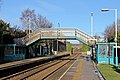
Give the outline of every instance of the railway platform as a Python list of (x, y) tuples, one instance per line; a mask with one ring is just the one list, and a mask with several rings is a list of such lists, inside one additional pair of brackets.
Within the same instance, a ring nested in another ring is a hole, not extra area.
[[(12, 68), (9, 71), (10, 72), (14, 70), (20, 69), (22, 68), (18, 66), (20, 65), (23, 68), (28, 66), (29, 67), (31, 65), (30, 63), (39, 63), (43, 61), (47, 60), (47, 61), (51, 59), (56, 59), (56, 60), (52, 62), (51, 60), (49, 63), (48, 63), (41, 65), (35, 67), (30, 69), (26, 68), (28, 70), (23, 71), (21, 70), (21, 72), (17, 73), (12, 75), (12, 72), (10, 76), (2, 78), (0, 79), (4, 80), (13, 78), (11, 79), (16, 80), (24, 79), (31, 80), (45, 80), (43, 79), (48, 80), (104, 80), (104, 79), (99, 72), (96, 67), (96, 66), (91, 59), (90, 56), (79, 54), (72, 54), (74, 55), (66, 54), (58, 54), (60, 55), (56, 55), (47, 57), (41, 57), (37, 58), (29, 59), (18, 61), (13, 62), (4, 64), (2, 65), (0, 65), (1, 70), (2, 69), (6, 68), (5, 69), (7, 73), (7, 70), (6, 69)], [(63, 56), (67, 56), (67, 57), (62, 59), (58, 59), (59, 57), (63, 57)], [(30, 65), (24, 66), (21, 65), (25, 65), (23, 64), (30, 64)], [(16, 68), (13, 67), (16, 66)], [(71, 55), (69, 56), (66, 55)], [(7, 76), (7, 74), (5, 75)]]
[(16, 67), (29, 64), (37, 62), (39, 62), (52, 59), (58, 58), (63, 56), (70, 55), (68, 54), (57, 54), (59, 55), (55, 55), (46, 57), (40, 57), (28, 59), (26, 59), (18, 61), (9, 62), (4, 64), (0, 64), (0, 70), (2, 70)]
[(68, 69), (59, 79), (60, 80), (104, 80), (104, 79), (99, 72), (96, 67), (92, 60), (91, 61), (90, 56), (80, 56)]

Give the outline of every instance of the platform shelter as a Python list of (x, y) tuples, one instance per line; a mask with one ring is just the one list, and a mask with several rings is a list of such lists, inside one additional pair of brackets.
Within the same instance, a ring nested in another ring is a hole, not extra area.
[(107, 43), (109, 42), (97, 42), (95, 48), (96, 46), (96, 59), (97, 63), (103, 63), (114, 64), (114, 47), (115, 43), (113, 42)]

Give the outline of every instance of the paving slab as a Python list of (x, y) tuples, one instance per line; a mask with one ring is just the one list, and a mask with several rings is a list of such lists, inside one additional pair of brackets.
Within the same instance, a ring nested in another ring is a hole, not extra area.
[(99, 79), (98, 74), (96, 70), (95, 65), (94, 66), (92, 59), (91, 61), (90, 56), (80, 56), (71, 67), (65, 74), (61, 80), (100, 80), (100, 77)]

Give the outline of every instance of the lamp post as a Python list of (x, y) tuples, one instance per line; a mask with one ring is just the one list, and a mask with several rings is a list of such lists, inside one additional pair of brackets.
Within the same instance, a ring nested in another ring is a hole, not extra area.
[[(59, 42), (57, 38), (57, 53), (58, 53), (59, 49)], [(57, 29), (57, 37), (59, 36), (59, 29)], [(60, 28), (60, 23), (58, 23), (58, 28)]]
[(58, 23), (58, 27), (60, 28), (60, 23)]
[(94, 34), (93, 29), (93, 12), (91, 12), (91, 32), (90, 30), (91, 33), (92, 38)]
[(114, 10), (115, 16), (115, 37), (114, 41), (115, 39), (116, 49), (116, 55), (115, 59), (116, 65), (116, 69), (118, 69), (118, 62), (117, 49), (117, 11), (119, 10), (115, 9), (111, 9), (105, 8), (107, 9), (101, 9), (101, 11), (106, 12), (107, 11)]
[[(93, 12), (91, 12), (90, 17), (91, 17), (90, 20), (90, 33), (92, 37), (94, 37), (93, 34), (94, 36), (93, 27)], [(95, 54), (94, 51), (94, 46), (92, 44), (92, 47), (90, 49), (92, 57), (91, 58), (93, 59)]]

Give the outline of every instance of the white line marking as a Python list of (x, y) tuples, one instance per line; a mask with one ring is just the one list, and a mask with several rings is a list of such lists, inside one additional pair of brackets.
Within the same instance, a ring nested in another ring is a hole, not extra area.
[(62, 78), (68, 71), (76, 62), (78, 59), (75, 61), (74, 62), (63, 74), (58, 80), (61, 80)]

